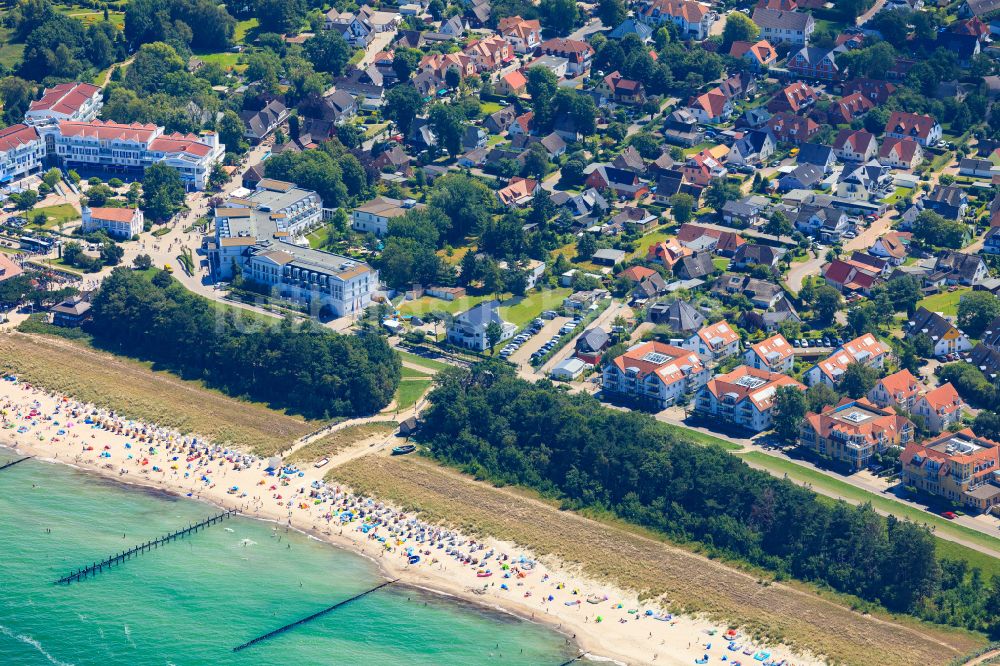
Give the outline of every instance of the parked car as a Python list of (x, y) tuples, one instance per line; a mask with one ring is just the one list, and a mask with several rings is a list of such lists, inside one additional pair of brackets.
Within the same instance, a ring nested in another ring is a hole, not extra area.
[(950, 511), (944, 511), (941, 515), (947, 519), (949, 520), (953, 520), (958, 517), (957, 516), (954, 512)]

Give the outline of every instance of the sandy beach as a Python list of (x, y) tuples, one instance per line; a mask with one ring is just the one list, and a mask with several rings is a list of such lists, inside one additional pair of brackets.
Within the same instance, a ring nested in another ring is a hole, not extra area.
[(0, 381), (0, 444), (43, 460), (67, 464), (123, 482), (144, 485), (240, 511), (246, 516), (272, 521), (375, 560), (386, 577), (549, 625), (577, 644), (588, 657), (630, 664), (765, 664), (804, 665), (825, 663), (780, 645), (765, 646), (739, 633), (727, 636), (728, 627), (685, 616), (673, 616), (660, 607), (639, 601), (636, 594), (588, 579), (550, 558), (540, 561), (517, 545), (493, 539), (474, 539), (447, 528), (422, 522), (413, 514), (322, 480), (331, 467), (268, 469), (268, 461), (192, 436), (122, 418), (104, 410), (15, 381)]

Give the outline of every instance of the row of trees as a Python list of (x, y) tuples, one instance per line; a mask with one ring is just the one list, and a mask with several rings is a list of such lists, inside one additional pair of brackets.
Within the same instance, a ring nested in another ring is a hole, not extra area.
[(594, 509), (661, 532), (677, 540), (702, 542), (717, 551), (802, 580), (818, 582), (899, 611), (982, 629), (1000, 630), (1000, 621), (987, 610), (1000, 608), (1000, 579), (967, 590), (967, 577), (951, 575), (963, 565), (936, 557), (934, 538), (926, 527), (877, 515), (871, 507), (821, 501), (813, 492), (749, 467), (721, 448), (698, 446), (672, 433), (648, 415), (607, 409), (588, 394), (568, 395), (546, 382), (534, 384), (515, 378), (511, 369), (488, 361), (469, 370), (455, 369), (439, 374), (420, 435), (432, 456), (492, 482), (528, 486), (575, 509)]
[(140, 273), (118, 268), (105, 280), (93, 301), (93, 320), (88, 329), (98, 343), (114, 351), (159, 363), (183, 376), (201, 380), (232, 395), (270, 403), (315, 418), (367, 415), (382, 409), (391, 401), (401, 376), (400, 361), (384, 338), (377, 335), (341, 336), (307, 321), (295, 327), (287, 318), (279, 324), (245, 332), (230, 313), (221, 316), (209, 301), (186, 290), (165, 272), (158, 272), (151, 280)]

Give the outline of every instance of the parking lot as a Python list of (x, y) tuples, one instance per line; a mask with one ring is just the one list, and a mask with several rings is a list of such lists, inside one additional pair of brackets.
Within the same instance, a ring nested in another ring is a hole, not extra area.
[[(560, 328), (572, 320), (568, 317), (557, 317), (550, 320), (545, 320), (541, 328), (522, 343), (519, 348), (510, 353), (507, 357), (513, 363), (520, 365), (529, 363), (531, 355), (537, 351), (554, 336), (558, 335)], [(516, 344), (515, 339), (509, 340), (508, 344)], [(525, 329), (524, 333), (528, 333), (529, 329)]]

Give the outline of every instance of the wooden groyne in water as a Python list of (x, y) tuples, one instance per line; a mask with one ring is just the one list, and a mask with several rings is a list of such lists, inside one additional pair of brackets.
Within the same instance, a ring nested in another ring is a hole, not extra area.
[(165, 535), (154, 540), (139, 545), (78, 570), (57, 580), (55, 584), (68, 584), (72, 582), (78, 582), (90, 575), (95, 575), (112, 566), (118, 564), (155, 548), (203, 529), (237, 514), (237, 510), (231, 509), (206, 519), (196, 524), (192, 524), (187, 527)]
[(21, 462), (23, 462), (32, 458), (32, 456), (26, 456), (26, 457), (12, 461), (0, 466), (0, 470), (2, 470), (13, 466)]
[(286, 632), (296, 627), (316, 619), (335, 610), (372, 593), (380, 589), (396, 583), (400, 579), (395, 579), (381, 584), (306, 617), (257, 637), (243, 644), (233, 648), (233, 652), (238, 652), (242, 650)]

